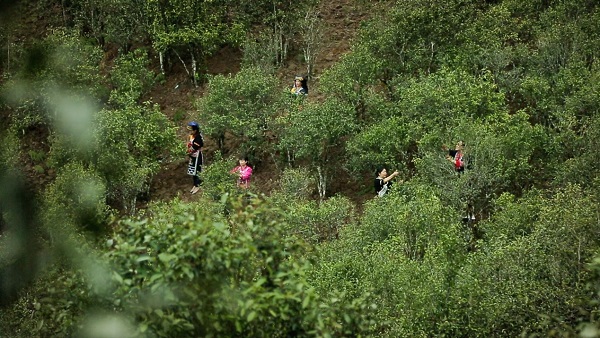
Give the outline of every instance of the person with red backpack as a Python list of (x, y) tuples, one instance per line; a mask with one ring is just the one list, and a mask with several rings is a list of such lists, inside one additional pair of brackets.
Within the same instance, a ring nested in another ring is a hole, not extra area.
[[(446, 158), (453, 164), (454, 168), (458, 175), (461, 175), (464, 171), (466, 166), (465, 163), (467, 161), (464, 154), (465, 142), (461, 140), (456, 144), (454, 149), (450, 149), (445, 145), (441, 146), (443, 150), (448, 152)], [(466, 214), (462, 219), (464, 223), (475, 221), (475, 216), (474, 207), (472, 201), (467, 201)]]
[(463, 173), (465, 168), (464, 149), (465, 145), (464, 141), (460, 140), (462, 141), (458, 141), (454, 149), (450, 149), (445, 145), (441, 146), (443, 150), (448, 152), (446, 158), (454, 164), (455, 171), (459, 174)]
[(202, 170), (203, 158), (202, 147), (204, 146), (203, 137), (199, 129), (199, 125), (196, 121), (192, 121), (187, 124), (187, 129), (191, 132), (188, 138), (187, 147), (187, 154), (189, 158), (187, 174), (192, 176), (193, 180), (193, 186), (190, 192), (193, 194), (197, 193), (200, 189), (202, 181), (199, 176), (199, 174)]

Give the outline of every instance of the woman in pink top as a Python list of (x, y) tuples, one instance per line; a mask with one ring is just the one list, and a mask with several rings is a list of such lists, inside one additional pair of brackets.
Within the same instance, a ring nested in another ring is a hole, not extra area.
[(248, 164), (247, 157), (242, 157), (238, 159), (238, 165), (229, 172), (238, 176), (237, 186), (245, 189), (249, 187), (250, 178), (252, 174), (252, 168)]

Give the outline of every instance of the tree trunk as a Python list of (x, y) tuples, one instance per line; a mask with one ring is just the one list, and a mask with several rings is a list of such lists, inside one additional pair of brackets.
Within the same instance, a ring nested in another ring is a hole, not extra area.
[(197, 63), (195, 59), (194, 54), (195, 53), (191, 52), (192, 64), (192, 75), (193, 83), (195, 87), (198, 87), (197, 78), (196, 76), (197, 72)]
[(321, 167), (322, 166), (317, 166), (318, 178), (318, 190), (320, 199), (322, 202), (325, 198), (327, 181), (326, 183), (326, 176), (323, 171)]
[(6, 74), (10, 74), (10, 39), (11, 38), (7, 39), (7, 70)]
[(165, 73), (164, 68), (164, 62), (163, 53), (161, 52), (159, 52), (159, 59), (161, 72), (164, 76)]
[(177, 51), (174, 50), (175, 53), (178, 58), (183, 65), (184, 67), (184, 69), (188, 75), (189, 76), (191, 76), (189, 69), (187, 67), (186, 63), (184, 61), (177, 52)]
[(314, 66), (316, 63), (317, 56), (321, 48), (323, 37), (323, 33), (322, 24), (319, 18), (319, 11), (314, 8), (308, 10), (303, 21), (301, 23), (303, 40), (304, 44), (303, 48), (304, 56), (307, 66), (307, 74), (310, 79), (313, 72)]

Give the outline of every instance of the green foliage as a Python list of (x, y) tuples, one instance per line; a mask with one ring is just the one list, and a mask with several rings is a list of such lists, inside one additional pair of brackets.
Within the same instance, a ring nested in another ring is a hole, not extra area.
[(600, 110), (600, 102), (597, 95), (600, 90), (600, 87), (597, 82), (600, 77), (600, 63), (596, 61), (591, 65), (590, 69), (586, 68), (584, 64), (574, 62), (560, 72), (560, 82), (556, 83), (563, 89), (559, 92), (566, 96), (564, 103), (565, 110), (581, 122), (585, 122), (585, 118), (593, 116)]
[(340, 234), (340, 239), (321, 246), (319, 263), (310, 276), (319, 288), (340, 288), (349, 294), (358, 296), (369, 290), (375, 297), (375, 323), (374, 330), (383, 336), (427, 336), (440, 333), (436, 323), (443, 317), (447, 299), (457, 267), (466, 255), (466, 244), (462, 231), (455, 220), (459, 219), (422, 185), (411, 184), (367, 203), (359, 225), (346, 227)]
[[(150, 37), (154, 50), (163, 53), (173, 52), (184, 64), (191, 59), (192, 75), (195, 82), (198, 77), (197, 67), (202, 66), (205, 57), (213, 54), (221, 46), (226, 43), (230, 43), (234, 45), (240, 44), (244, 31), (243, 25), (227, 20), (228, 10), (223, 1), (213, 1), (183, 0), (165, 3), (157, 0), (153, 0), (145, 3), (146, 14), (148, 18)], [(186, 58), (185, 62), (181, 55)]]
[(504, 193), (497, 198), (494, 202), (493, 222), (486, 222), (481, 227), (490, 241), (509, 242), (524, 236), (530, 235), (534, 229), (534, 223), (538, 216), (545, 201), (540, 191), (532, 190), (519, 199), (509, 193)]
[[(490, 242), (486, 249), (470, 257), (458, 276), (453, 303), (458, 307), (452, 311), (463, 318), (456, 321), (458, 327), (470, 328), (465, 334), (481, 336), (487, 336), (503, 332), (510, 335), (517, 335), (523, 332), (538, 332), (542, 335), (547, 335), (548, 327), (544, 327), (538, 314), (556, 315), (560, 313), (565, 319), (576, 315), (579, 297), (583, 297), (584, 291), (580, 285), (586, 274), (584, 264), (592, 258), (599, 245), (594, 234), (597, 225), (593, 219), (598, 205), (578, 187), (571, 186), (549, 199), (541, 200), (538, 196), (506, 204), (494, 219), (484, 225), (484, 229), (489, 229)], [(507, 217), (519, 225), (503, 230)], [(517, 209), (525, 212), (517, 214)]]
[(512, 62), (517, 60), (515, 53), (519, 48), (514, 43), (523, 41), (521, 34), (527, 30), (523, 28), (530, 22), (523, 20), (519, 20), (519, 17), (512, 16), (511, 10), (505, 2), (499, 2), (498, 4), (491, 6), (485, 10), (479, 11), (475, 17), (467, 22), (463, 30), (457, 32), (457, 38), (461, 43), (461, 47), (456, 49), (457, 56), (453, 61), (464, 65), (468, 70), (472, 67), (477, 67), (477, 69), (488, 69), (499, 78), (510, 72), (506, 67)]
[(278, 129), (281, 133), (278, 146), (283, 151), (291, 154), (290, 158), (307, 161), (308, 165), (318, 178), (318, 189), (321, 200), (325, 197), (329, 180), (333, 173), (341, 169), (343, 165), (330, 165), (330, 163), (340, 163), (338, 158), (343, 157), (344, 138), (356, 129), (356, 124), (353, 118), (354, 113), (352, 107), (333, 97), (320, 104), (309, 102), (305, 104), (300, 103), (285, 114), (277, 119)]
[(598, 56), (597, 50), (588, 47), (588, 44), (594, 44), (598, 42), (598, 27), (590, 23), (598, 18), (598, 10), (593, 8), (587, 0), (579, 0), (567, 3), (557, 2), (547, 10), (535, 13), (539, 16), (539, 21), (533, 30), (537, 36), (538, 42), (538, 54), (535, 60), (539, 62), (539, 68), (551, 74), (559, 71), (570, 63), (585, 60), (592, 60)]
[(183, 110), (177, 110), (174, 115), (172, 119), (173, 119), (173, 122), (178, 124), (183, 122), (182, 121), (185, 119), (186, 115), (186, 112)]
[[(59, 29), (44, 40), (11, 44), (7, 30), (0, 30), (0, 41), (18, 50), (0, 60), (12, 68), (4, 74), (2, 110), (10, 114), (11, 125), (1, 129), (0, 186), (0, 330), (24, 336), (95, 336), (95, 326), (118, 327), (118, 336), (209, 336), (279, 337), (294, 336), (473, 337), (597, 335), (597, 264), (588, 265), (598, 255), (598, 200), (600, 184), (597, 154), (600, 127), (598, 71), (599, 11), (596, 1), (517, 1), (409, 0), (371, 4), (378, 9), (359, 31), (349, 53), (313, 80), (319, 95), (291, 101), (272, 74), (277, 66), (299, 56), (300, 23), (315, 2), (194, 0), (140, 3), (117, 0), (79, 0), (63, 3), (64, 19), (77, 26), (89, 40)], [(84, 230), (108, 231), (109, 215), (106, 203), (131, 211), (164, 161), (177, 150), (174, 127), (154, 104), (139, 102), (156, 84), (149, 68), (151, 53), (159, 51), (169, 67), (178, 59), (196, 80), (206, 58), (225, 44), (239, 46), (245, 35), (243, 67), (238, 74), (210, 78), (207, 94), (197, 102), (203, 129), (226, 155), (225, 136), (238, 151), (258, 160), (284, 158), (295, 168), (272, 172), (275, 187), (268, 198), (254, 193), (264, 186), (239, 191), (229, 173), (235, 161), (218, 153), (201, 174), (205, 182), (196, 202), (151, 203), (138, 217), (112, 224), (114, 232), (100, 251), (102, 260), (92, 260)], [(388, 195), (356, 205), (346, 196), (325, 197), (329, 182), (344, 167), (357, 177), (382, 163), (402, 171), (407, 182), (396, 182)], [(28, 174), (43, 174), (47, 163), (56, 174), (55, 180), (43, 188), (41, 210), (15, 177), (23, 160), (30, 161)], [(464, 139), (467, 170), (458, 176), (441, 147)], [(102, 49), (91, 43), (95, 40), (108, 51), (114, 42), (123, 49), (111, 68), (101, 70)], [(44, 135), (47, 127), (49, 155), (28, 147), (20, 154), (19, 142)], [(468, 203), (474, 206), (477, 219), (461, 224)], [(65, 265), (39, 276), (39, 272), (57, 261)], [(151, 43), (148, 53), (131, 47)], [(314, 201), (315, 184), (321, 201)], [(27, 282), (42, 277), (26, 290)]]
[[(580, 330), (580, 336), (589, 337), (595, 337), (600, 333), (598, 320), (597, 319), (600, 285), (600, 260), (597, 254), (596, 255), (586, 268), (590, 271), (587, 281), (586, 288), (594, 296), (589, 296), (589, 297), (582, 306), (583, 317), (580, 325), (576, 328)], [(562, 323), (555, 323), (555, 331), (561, 332), (568, 332), (572, 334), (575, 328), (567, 326)]]
[[(583, 132), (579, 133), (579, 137), (570, 140), (574, 143), (574, 151), (561, 155), (568, 158), (558, 169), (556, 176), (556, 183), (562, 185), (568, 182), (577, 183), (583, 186), (590, 186), (598, 176), (599, 170), (597, 155), (600, 127), (600, 119), (597, 117), (592, 117), (583, 127)], [(568, 135), (570, 133), (564, 132)]]
[(230, 194), (233, 195), (239, 190), (236, 184), (236, 177), (229, 173), (236, 165), (236, 160), (233, 158), (223, 158), (220, 152), (216, 152), (210, 165), (203, 166), (203, 170), (200, 176), (203, 180), (202, 193), (207, 200), (220, 201), (222, 195)]
[(281, 126), (281, 131), (286, 130), (280, 137), (280, 146), (284, 149), (289, 150), (300, 158), (306, 158), (315, 163), (327, 161), (327, 157), (338, 147), (342, 146), (342, 138), (355, 130), (355, 122), (353, 118), (353, 111), (352, 107), (335, 99), (327, 99), (324, 103), (318, 104), (310, 102), (295, 109), (290, 110), (287, 115), (278, 118), (278, 122)]
[(37, 163), (41, 163), (44, 161), (46, 154), (42, 151), (30, 150), (28, 153), (29, 156), (33, 162)]
[(266, 74), (257, 68), (247, 68), (242, 70), (234, 76), (228, 76), (218, 75), (212, 78), (209, 83), (208, 93), (198, 101), (198, 108), (201, 113), (204, 132), (218, 141), (220, 150), (224, 150), (224, 133), (230, 133), (240, 142), (239, 147), (245, 153), (255, 154), (264, 151), (268, 143), (268, 138), (266, 133), (272, 126), (272, 120), (278, 106), (278, 97), (276, 89), (277, 81), (272, 75)]
[(408, 151), (411, 144), (411, 131), (409, 122), (401, 117), (390, 117), (390, 118), (365, 128), (359, 133), (355, 135), (349, 140), (346, 148), (348, 153), (355, 155), (347, 159), (347, 166), (351, 171), (356, 173), (374, 171), (376, 166), (381, 165), (389, 165), (393, 168), (405, 169), (408, 161)]
[(319, 296), (303, 277), (309, 267), (308, 262), (299, 255), (305, 247), (297, 238), (284, 234), (283, 215), (258, 200), (252, 200), (247, 208), (232, 200), (235, 211), (226, 223), (222, 217), (214, 218), (189, 204), (176, 203), (152, 213), (152, 217), (138, 221), (130, 220), (123, 223), (110, 241), (112, 248), (106, 256), (114, 265), (113, 280), (117, 287), (115, 303), (136, 319), (137, 332), (162, 336), (183, 335), (224, 336), (241, 335), (251, 337), (298, 335), (326, 335), (335, 332), (345, 332), (345, 327), (337, 324), (340, 320), (360, 328), (364, 309), (360, 302)]
[[(51, 85), (58, 84), (75, 91), (85, 91), (90, 96), (96, 98), (103, 97), (106, 93), (103, 87), (103, 81), (99, 70), (99, 66), (102, 55), (101, 49), (97, 46), (89, 43), (72, 31), (56, 30), (46, 39), (42, 41), (40, 47), (33, 49), (34, 54), (31, 57), (30, 62), (24, 70), (28, 73), (24, 75), (35, 75), (36, 80), (41, 78)], [(50, 53), (39, 55), (45, 49)], [(40, 72), (30, 73), (36, 70)], [(41, 59), (34, 59), (41, 56)]]
[(279, 199), (279, 203), (288, 202), (288, 206), (282, 207), (286, 212), (286, 219), (289, 226), (289, 232), (295, 234), (308, 242), (315, 244), (320, 242), (337, 239), (340, 231), (344, 227), (355, 222), (356, 214), (354, 210), (354, 206), (348, 198), (340, 196), (335, 196), (321, 202), (313, 201), (297, 201), (293, 203), (289, 203), (289, 199), (285, 198), (285, 195), (276, 195), (272, 198)]
[(147, 102), (140, 106), (132, 104), (120, 109), (106, 109), (90, 114), (93, 118), (86, 129), (82, 141), (67, 134), (57, 132), (52, 138), (52, 146), (48, 161), (51, 166), (57, 169), (72, 162), (82, 162), (84, 167), (101, 177), (106, 187), (106, 198), (111, 204), (122, 207), (130, 211), (134, 210), (137, 195), (147, 190), (150, 178), (158, 172), (161, 163), (168, 159), (170, 155), (177, 152), (177, 139), (175, 135), (175, 128), (157, 106)]
[(95, 39), (98, 44), (103, 44), (106, 35), (105, 24), (109, 19), (108, 18), (110, 9), (108, 7), (110, 3), (110, 0), (82, 0), (73, 2), (70, 11), (73, 15), (73, 21), (74, 25), (83, 32), (87, 32), (87, 36)]
[(146, 42), (149, 37), (150, 27), (150, 21), (148, 15), (148, 8), (145, 2), (137, 1), (111, 0), (80, 0), (72, 2), (72, 10), (74, 15), (73, 20), (76, 26), (83, 32), (87, 32), (90, 36), (95, 38), (100, 44), (109, 43), (115, 43), (125, 49), (134, 44)]
[(55, 180), (47, 189), (44, 196), (43, 217), (45, 223), (48, 227), (50, 235), (59, 229), (69, 229), (78, 225), (82, 226), (86, 230), (101, 231), (107, 220), (108, 209), (105, 203), (106, 187), (101, 178), (94, 171), (86, 170), (81, 163), (73, 162), (67, 164), (59, 169)]
[(115, 60), (115, 65), (111, 72), (111, 81), (114, 88), (111, 93), (110, 101), (117, 107), (126, 107), (138, 103), (141, 97), (148, 92), (153, 84), (154, 78), (153, 72), (147, 69), (149, 62), (147, 54), (143, 49), (136, 49), (134, 52), (121, 56)]
[(447, 250), (454, 251), (459, 250), (461, 242), (448, 242), (448, 238), (458, 238), (458, 224), (459, 217), (446, 206), (442, 204), (437, 192), (420, 183), (412, 182), (393, 187), (392, 192), (383, 198), (376, 198), (366, 203), (362, 221), (362, 233), (364, 245), (385, 241), (392, 238), (396, 238), (401, 242), (396, 242), (401, 248), (407, 258), (415, 260), (419, 260), (426, 256), (430, 247), (436, 247), (441, 244), (449, 246)]
[(320, 90), (329, 96), (338, 98), (343, 102), (359, 107), (364, 100), (369, 90), (369, 86), (377, 80), (381, 72), (382, 62), (376, 55), (359, 45), (351, 53), (344, 55), (338, 63), (333, 67), (326, 70), (320, 80)]
[(262, 2), (244, 0), (235, 2), (236, 16), (240, 21), (258, 28), (259, 33), (254, 36), (254, 44), (251, 39), (246, 39), (244, 57), (246, 65), (260, 67), (269, 72), (282, 65), (288, 58), (288, 51), (298, 47), (294, 43), (300, 39), (298, 27), (311, 7), (319, 2), (315, 0), (304, 1), (276, 0)]
[(488, 73), (480, 76), (471, 76), (467, 73), (443, 69), (426, 78), (417, 78), (407, 81), (405, 85), (396, 87), (398, 98), (398, 110), (402, 116), (412, 120), (413, 137), (418, 139), (428, 132), (435, 130), (456, 132), (456, 128), (460, 121), (481, 119), (505, 110), (504, 97), (490, 78)]
[(68, 4), (69, 9), (73, 15), (73, 20), (76, 26), (83, 32), (96, 39), (102, 45), (111, 41), (126, 49), (132, 45), (150, 40), (158, 51), (164, 52), (172, 48), (190, 47), (197, 48), (209, 56), (221, 43), (239, 41), (240, 27), (235, 23), (227, 23), (225, 19), (226, 13), (223, 9), (224, 2), (178, 1), (166, 4), (155, 1), (146, 2), (114, 0), (79, 0)]
[(278, 181), (278, 186), (274, 189), (276, 193), (283, 195), (273, 199), (275, 203), (284, 202), (290, 199), (297, 200), (306, 200), (310, 198), (315, 189), (315, 179), (310, 175), (310, 171), (306, 168), (285, 168), (283, 171), (281, 176)]
[(433, 2), (426, 0), (408, 0), (397, 2), (376, 20), (369, 21), (361, 31), (359, 40), (356, 44), (360, 54), (372, 55), (376, 59), (379, 72), (369, 71), (365, 74), (372, 74), (386, 81), (398, 74), (413, 74), (434, 72), (458, 42), (456, 34), (462, 31), (462, 27), (476, 16), (474, 6), (477, 1), (446, 0)]
[(598, 65), (596, 61), (591, 70), (583, 69), (579, 66), (573, 66), (563, 70), (563, 81), (561, 85), (570, 89), (564, 92), (565, 97), (563, 106), (553, 113), (554, 128), (556, 135), (557, 146), (555, 147), (559, 161), (556, 166), (556, 180), (559, 185), (568, 182), (576, 182), (582, 185), (589, 185), (597, 175), (596, 162), (594, 155), (597, 141), (598, 125), (597, 113), (600, 107), (597, 97), (598, 87), (596, 83), (599, 74)]
[(251, 68), (253, 67), (261, 69), (265, 74), (273, 74), (277, 68), (278, 52), (277, 46), (271, 39), (270, 31), (264, 31), (258, 33), (256, 37), (248, 37), (245, 41), (243, 47), (244, 54), (242, 60), (242, 68)]
[[(506, 197), (497, 211), (497, 216), (481, 225), (486, 237), (478, 251), (468, 254), (465, 245), (464, 232), (452, 218), (458, 216), (432, 199), (432, 192), (420, 191), (424, 187), (410, 184), (368, 204), (359, 226), (346, 228), (340, 235), (340, 240), (321, 245), (319, 263), (309, 275), (319, 288), (339, 287), (349, 294), (360, 294), (368, 289), (377, 296), (376, 330), (386, 336), (426, 336), (435, 335), (458, 336), (516, 336), (526, 332), (545, 336), (550, 333), (551, 327), (540, 314), (571, 316), (576, 316), (580, 298), (585, 296), (580, 282), (586, 278), (584, 263), (590, 260), (599, 244), (593, 233), (596, 227), (592, 219), (597, 210), (594, 200), (577, 187), (570, 187), (550, 199), (535, 194), (514, 202)], [(437, 224), (429, 222), (438, 218)]]
[(0, 134), (1, 137), (0, 142), (0, 168), (2, 173), (10, 168), (15, 168), (18, 162), (19, 148), (20, 147), (19, 140), (17, 136), (14, 132), (7, 131)]
[(86, 97), (96, 101), (106, 95), (106, 91), (99, 69), (99, 64), (102, 56), (101, 51), (98, 47), (89, 44), (72, 32), (65, 30), (56, 30), (43, 40), (37, 40), (25, 51), (21, 62), (13, 66), (19, 72), (2, 86), (2, 91), (10, 108), (14, 113), (11, 120), (14, 130), (25, 130), (31, 126), (42, 124), (59, 123), (63, 117), (62, 112), (57, 112), (62, 104), (61, 99), (68, 97)]
[[(141, 321), (138, 330), (142, 333), (149, 329), (155, 334), (164, 333), (193, 334), (194, 324), (198, 319), (208, 325), (210, 316), (219, 316), (216, 302), (208, 297), (219, 297), (222, 282), (226, 281), (224, 274), (227, 270), (227, 265), (236, 264), (228, 259), (228, 249), (225, 245), (227, 230), (226, 224), (204, 226), (187, 211), (180, 206), (174, 208), (172, 212), (185, 211), (179, 217), (174, 219), (167, 215), (174, 223), (161, 221), (165, 217), (159, 213), (154, 215), (155, 222), (149, 224), (145, 221), (128, 221), (120, 226), (121, 233), (115, 235), (111, 241), (114, 247), (107, 255), (115, 267), (113, 278), (117, 284), (116, 303), (130, 310)], [(215, 330), (211, 326), (204, 330)]]
[(434, 138), (427, 139), (428, 143), (423, 146), (423, 155), (415, 163), (420, 176), (439, 188), (442, 200), (458, 209), (465, 209), (468, 202), (473, 204), (477, 212), (488, 211), (492, 199), (507, 191), (519, 194), (532, 186), (545, 184), (544, 171), (537, 169), (538, 178), (531, 175), (533, 169), (543, 165), (547, 160), (545, 148), (549, 141), (541, 126), (532, 126), (527, 120), (527, 115), (521, 112), (513, 115), (498, 113), (479, 123), (462, 121), (452, 128), (455, 138), (451, 144), (459, 140), (466, 141), (465, 156), (467, 169), (464, 174), (457, 176), (451, 163), (443, 157), (448, 153), (438, 149), (441, 143)]
[[(136, 196), (148, 188), (148, 178), (157, 173), (162, 162), (166, 157), (165, 149), (175, 153), (176, 143), (175, 128), (157, 106), (146, 103), (142, 106), (132, 106), (122, 109), (112, 110), (104, 109), (97, 114), (97, 128), (94, 133), (95, 143), (97, 147), (93, 157), (94, 168), (99, 172), (106, 181), (108, 197), (116, 200), (123, 206), (131, 210), (135, 207)], [(114, 166), (117, 162), (120, 166)]]
[(0, 310), (3, 318), (0, 322), (0, 331), (13, 337), (67, 336), (72, 336), (77, 330), (78, 319), (86, 313), (96, 301), (79, 273), (67, 270), (53, 269), (40, 278), (12, 308)]

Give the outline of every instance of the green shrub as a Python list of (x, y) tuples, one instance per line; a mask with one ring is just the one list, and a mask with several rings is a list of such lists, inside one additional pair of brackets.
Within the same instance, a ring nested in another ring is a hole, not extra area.
[(21, 298), (9, 308), (0, 309), (0, 332), (8, 337), (41, 337), (72, 336), (77, 330), (78, 320), (89, 310), (94, 308), (94, 304), (98, 304), (98, 299), (94, 299), (93, 294), (84, 281), (81, 275), (77, 272), (55, 268), (41, 276), (36, 282), (23, 293)]
[(257, 154), (262, 151), (268, 150), (268, 136), (266, 131), (271, 129), (273, 117), (279, 105), (276, 87), (276, 77), (266, 74), (256, 67), (241, 69), (237, 74), (228, 76), (218, 75), (211, 79), (208, 86), (208, 92), (205, 96), (198, 100), (197, 105), (202, 117), (203, 131), (217, 142), (220, 151), (227, 151), (231, 149), (224, 149), (224, 141), (225, 133), (229, 133), (240, 143), (238, 147), (248, 154)]
[(154, 73), (148, 69), (149, 61), (146, 50), (140, 49), (136, 49), (131, 53), (119, 56), (115, 61), (115, 64), (111, 72), (111, 80), (113, 87), (110, 98), (110, 102), (118, 107), (125, 107), (134, 104), (139, 103), (140, 98), (148, 92), (154, 83)]
[(315, 189), (315, 180), (310, 174), (309, 170), (305, 168), (285, 168), (282, 173), (273, 192), (283, 195), (273, 199), (275, 203), (281, 202), (284, 205), (288, 199), (299, 200), (305, 200), (310, 198)]
[[(131, 319), (135, 318), (138, 332), (160, 336), (174, 335), (272, 337), (315, 335), (319, 336), (347, 330), (354, 327), (365, 329), (364, 300), (334, 298), (335, 291), (322, 297), (307, 283), (304, 276), (310, 265), (301, 255), (305, 247), (298, 238), (286, 234), (283, 215), (257, 198), (247, 203), (242, 199), (230, 201), (234, 211), (226, 222), (188, 204), (174, 204), (142, 220), (129, 220), (122, 223), (110, 242), (111, 249), (106, 256), (113, 264), (113, 281), (118, 285), (114, 301)], [(352, 326), (340, 325), (342, 321)]]
[[(356, 217), (353, 204), (348, 198), (340, 196), (336, 196), (320, 202), (314, 201), (291, 201), (288, 199), (284, 200), (286, 205), (281, 207), (286, 211), (286, 217), (290, 232), (295, 234), (314, 244), (324, 241), (331, 240), (338, 238), (340, 230), (346, 226), (355, 222)], [(286, 196), (276, 195), (272, 197), (281, 201)]]
[(91, 161), (93, 166), (104, 179), (107, 186), (107, 197), (114, 203), (123, 207), (130, 212), (134, 210), (138, 194), (148, 190), (150, 177), (157, 173), (161, 165), (177, 152), (179, 144), (175, 132), (175, 128), (165, 115), (160, 111), (158, 106), (147, 103), (142, 106), (131, 105), (123, 109), (111, 110), (105, 109), (99, 112), (96, 117), (97, 127), (93, 135), (96, 147), (91, 150)]
[(210, 165), (203, 166), (203, 170), (200, 176), (203, 180), (202, 189), (202, 193), (205, 198), (215, 201), (219, 201), (222, 195), (227, 194), (235, 195), (239, 190), (236, 185), (237, 179), (234, 175), (230, 174), (230, 172), (236, 165), (236, 160), (232, 157), (225, 159), (222, 156), (220, 152), (216, 152)]

